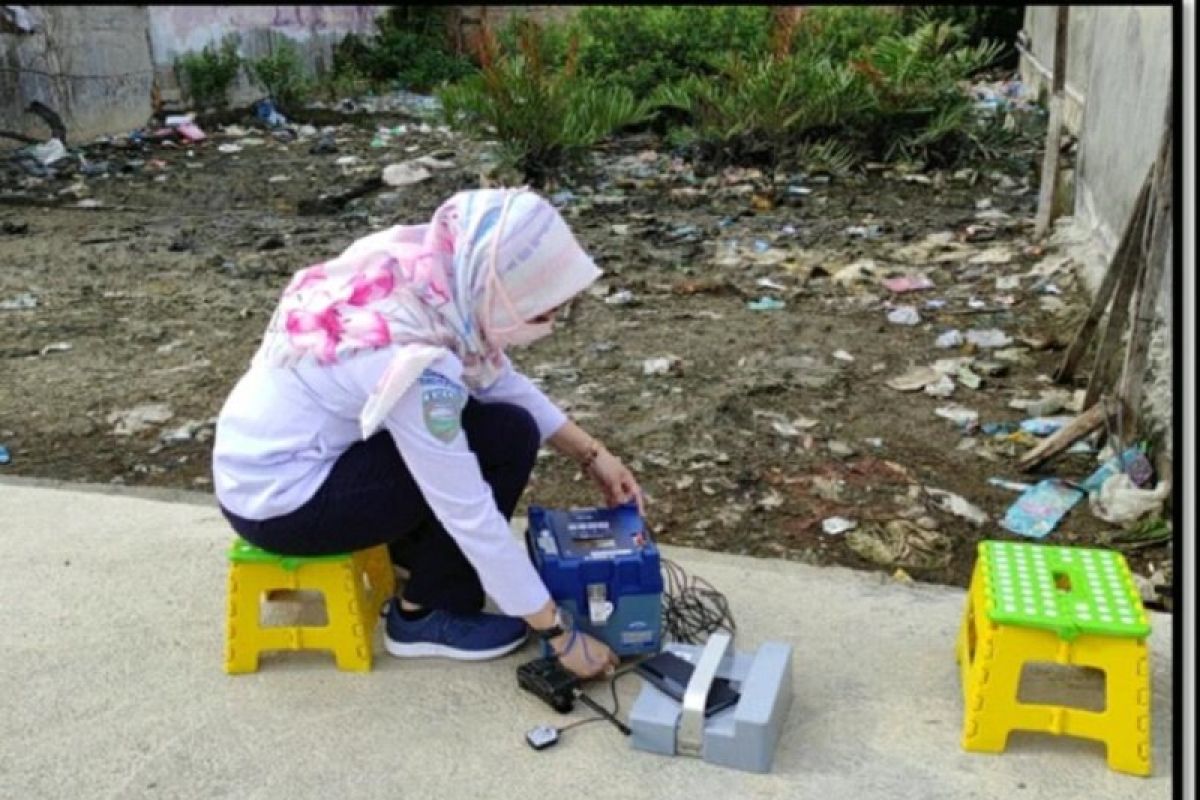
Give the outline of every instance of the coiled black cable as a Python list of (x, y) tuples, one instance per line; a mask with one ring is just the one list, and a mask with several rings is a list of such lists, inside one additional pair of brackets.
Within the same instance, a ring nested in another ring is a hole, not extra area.
[(663, 597), (663, 627), (664, 639), (687, 644), (702, 644), (710, 634), (717, 630), (724, 630), (732, 634), (736, 631), (736, 624), (726, 597), (703, 578), (689, 575), (679, 564), (662, 557), (661, 562), (666, 581)]

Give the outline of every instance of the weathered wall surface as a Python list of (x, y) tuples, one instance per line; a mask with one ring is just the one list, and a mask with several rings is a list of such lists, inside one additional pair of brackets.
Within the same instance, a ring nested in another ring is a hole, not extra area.
[[(176, 96), (179, 88), (174, 69), (175, 58), (185, 53), (201, 51), (206, 45), (218, 46), (227, 37), (233, 37), (243, 58), (254, 59), (269, 54), (274, 43), (285, 37), (296, 44), (311, 73), (321, 72), (332, 65), (332, 48), (348, 33), (367, 35), (375, 31), (374, 19), (387, 10), (386, 6), (348, 6), (148, 6), (147, 10), (151, 51), (160, 86), (167, 97)], [(244, 72), (230, 92), (231, 103), (252, 102), (262, 94), (250, 84)]]
[[(67, 126), (68, 140), (75, 142), (142, 126), (150, 115), (153, 72), (147, 36), (146, 7), (133, 6), (25, 6), (18, 17), (6, 16), (0, 31), (0, 128), (42, 139), (50, 137), (47, 127), (39, 118), (24, 111), (36, 99), (58, 112)], [(0, 140), (0, 147), (18, 146), (16, 142)], [(24, 30), (26, 22), (32, 23), (32, 30)]]
[[(1076, 242), (1075, 255), (1085, 265), (1084, 278), (1093, 290), (1101, 279), (1128, 218), (1145, 174), (1155, 157), (1165, 124), (1172, 68), (1172, 10), (1167, 7), (1115, 6), (1111, 7), (1073, 6), (1070, 10), (1067, 80), (1069, 106), (1075, 104), (1075, 113), (1068, 115), (1068, 124), (1079, 136), (1080, 144), (1075, 183), (1074, 215), (1067, 238)], [(1165, 427), (1171, 420), (1171, 356), (1168, 345), (1174, 321), (1170, 316), (1173, 287), (1169, 264), (1157, 303), (1162, 325), (1151, 353), (1152, 372), (1146, 402), (1154, 418)], [(1022, 77), (1035, 82), (1047, 78), (1053, 63), (1055, 8), (1031, 6), (1026, 13), (1025, 28), (1031, 43), (1030, 52), (1022, 56)]]

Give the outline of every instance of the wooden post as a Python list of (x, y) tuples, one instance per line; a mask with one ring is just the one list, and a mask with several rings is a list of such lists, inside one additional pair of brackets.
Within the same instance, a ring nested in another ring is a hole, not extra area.
[(1054, 376), (1055, 381), (1061, 383), (1070, 382), (1090, 343), (1095, 330), (1109, 305), (1120, 278), (1130, 266), (1135, 241), (1140, 239), (1145, 212), (1149, 200), (1152, 178), (1148, 172), (1136, 201), (1132, 213), (1127, 221), (1117, 248), (1087, 315), (1077, 332)]
[(1036, 241), (1044, 238), (1049, 229), (1057, 199), (1060, 142), (1065, 100), (1065, 82), (1067, 58), (1069, 6), (1058, 6), (1056, 20), (1054, 62), (1048, 124), (1034, 237)]
[[(1017, 465), (1021, 471), (1028, 471), (1052, 457), (1065, 450), (1077, 441), (1103, 425), (1107, 416), (1106, 403), (1102, 399), (1049, 437), (1045, 439), (1018, 460)], [(1118, 413), (1120, 413), (1118, 400)]]
[[(1084, 403), (1084, 407), (1091, 406), (1103, 392), (1113, 392), (1115, 381), (1114, 358), (1126, 333), (1126, 325), (1135, 291), (1142, 281), (1142, 275), (1146, 268), (1147, 260), (1144, 246), (1150, 202), (1148, 193), (1145, 200), (1139, 208), (1135, 210), (1134, 224), (1129, 227), (1130, 240), (1125, 263), (1121, 267), (1119, 280), (1103, 337), (1097, 352)], [(1146, 180), (1153, 180), (1149, 174)]]
[(1159, 150), (1154, 166), (1154, 197), (1151, 214), (1146, 230), (1149, 246), (1146, 265), (1138, 290), (1136, 309), (1130, 330), (1130, 336), (1117, 395), (1123, 403), (1125, 429), (1136, 435), (1147, 360), (1156, 316), (1157, 303), (1171, 238), (1173, 195), (1173, 129), (1172, 125), (1173, 88), (1167, 107), (1167, 115)]

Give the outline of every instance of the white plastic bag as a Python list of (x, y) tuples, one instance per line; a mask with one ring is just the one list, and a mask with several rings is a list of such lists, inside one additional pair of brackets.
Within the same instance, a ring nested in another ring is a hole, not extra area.
[(1125, 473), (1119, 473), (1109, 478), (1102, 484), (1100, 490), (1089, 495), (1089, 502), (1092, 513), (1098, 518), (1111, 523), (1121, 525), (1133, 522), (1149, 514), (1160, 511), (1163, 503), (1170, 492), (1170, 482), (1162, 481), (1153, 490), (1139, 489)]

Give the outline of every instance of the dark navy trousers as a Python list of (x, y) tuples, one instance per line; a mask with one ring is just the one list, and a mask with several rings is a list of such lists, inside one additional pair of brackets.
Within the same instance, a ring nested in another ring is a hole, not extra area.
[[(246, 520), (222, 509), (236, 532), (250, 543), (269, 551), (286, 555), (328, 555), (388, 544), (394, 561), (412, 573), (403, 595), (406, 600), (427, 607), (465, 613), (481, 610), (486, 599), (477, 573), (430, 509), (389, 433), (385, 430), (351, 446), (339, 459), (318, 492), (297, 511), (263, 521)], [(529, 480), (540, 444), (540, 435), (531, 414), (518, 406), (502, 403), (480, 403), (470, 399), (462, 413), (462, 427), (501, 513), (509, 520)]]

